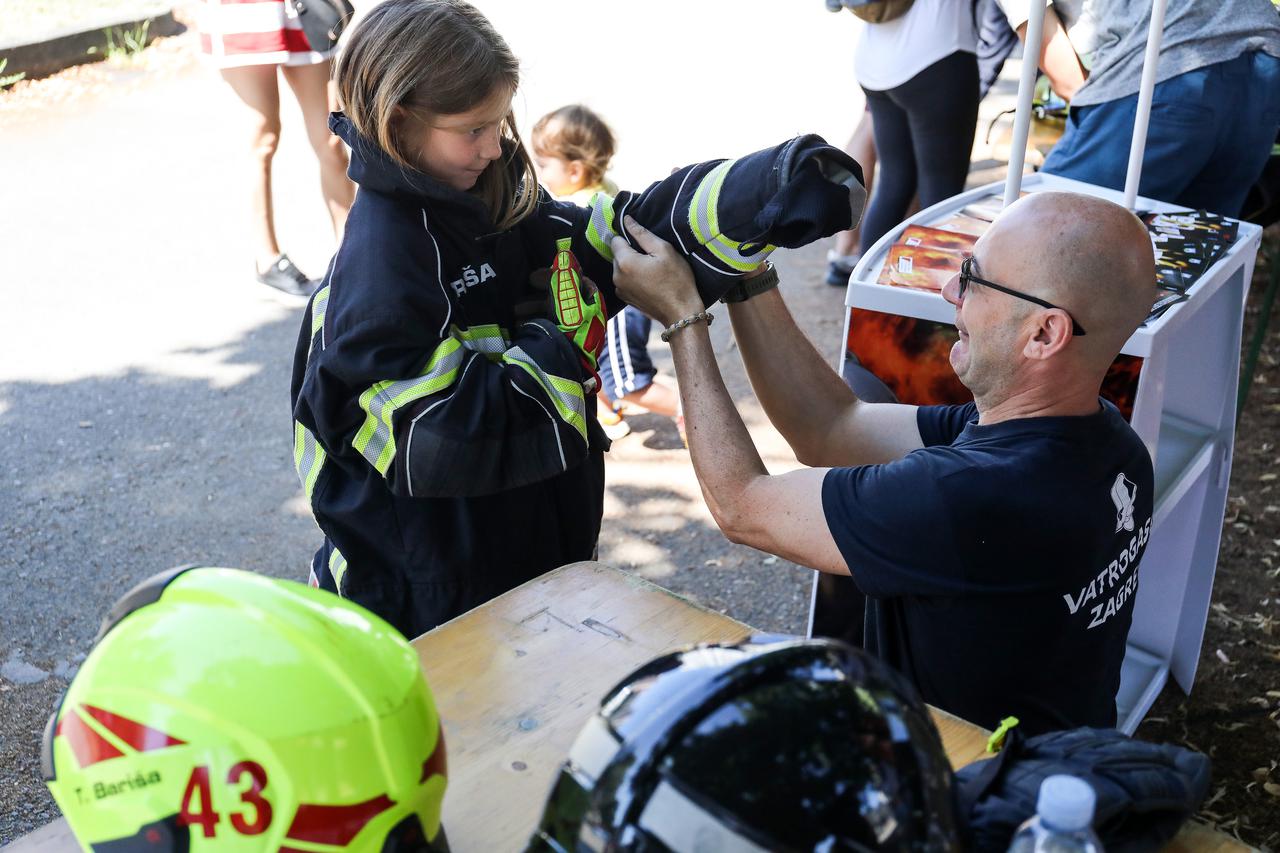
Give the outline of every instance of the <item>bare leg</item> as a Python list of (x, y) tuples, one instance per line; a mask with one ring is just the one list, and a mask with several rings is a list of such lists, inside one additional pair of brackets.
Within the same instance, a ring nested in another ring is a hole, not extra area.
[[(877, 157), (874, 141), (872, 119), (870, 111), (864, 111), (861, 118), (845, 148), (846, 152), (858, 162), (862, 168), (868, 198), (870, 198), (876, 167)], [(844, 256), (858, 254), (861, 228), (856, 227), (837, 235), (835, 249), (836, 254)]]
[(243, 112), (242, 141), (248, 155), (246, 167), (250, 193), (252, 238), (254, 242), (255, 261), (259, 272), (265, 270), (280, 254), (274, 226), (271, 171), (272, 160), (278, 147), (280, 131), (279, 96), (276, 65), (256, 65), (224, 69), (220, 73), (245, 108)]
[(658, 379), (654, 379), (651, 383), (642, 389), (625, 394), (622, 398), (624, 402), (640, 406), (653, 413), (676, 419), (680, 416), (679, 396), (678, 391), (672, 386)]
[(300, 105), (309, 141), (319, 162), (322, 193), (333, 224), (335, 236), (340, 240), (347, 216), (354, 199), (355, 187), (347, 176), (348, 159), (343, 142), (328, 129), (328, 116), (336, 101), (331, 80), (331, 62), (325, 62), (316, 65), (282, 67), (283, 74)]

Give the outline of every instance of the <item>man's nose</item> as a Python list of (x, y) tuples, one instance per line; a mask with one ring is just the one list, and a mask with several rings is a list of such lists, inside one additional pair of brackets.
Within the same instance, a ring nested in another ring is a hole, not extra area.
[(960, 302), (959, 283), (959, 273), (952, 276), (946, 283), (941, 292), (944, 299), (954, 305), (959, 306)]

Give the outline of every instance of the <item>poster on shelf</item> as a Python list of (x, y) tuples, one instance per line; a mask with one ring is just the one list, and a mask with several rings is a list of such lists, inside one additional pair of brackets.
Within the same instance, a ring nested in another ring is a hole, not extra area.
[[(950, 324), (859, 308), (851, 308), (847, 349), (860, 365), (888, 387), (900, 402), (916, 405), (962, 404), (972, 401), (972, 395), (959, 380), (950, 364), (949, 357), (952, 345), (959, 339), (955, 328)], [(1103, 382), (1101, 396), (1115, 404), (1127, 421), (1132, 417), (1143, 358), (1121, 354), (1115, 359)]]

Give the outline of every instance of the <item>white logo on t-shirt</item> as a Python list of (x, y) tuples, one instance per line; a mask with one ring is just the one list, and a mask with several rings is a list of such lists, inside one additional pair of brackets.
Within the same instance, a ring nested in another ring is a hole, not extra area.
[(1110, 495), (1117, 511), (1115, 532), (1122, 530), (1133, 531), (1135, 527), (1134, 514), (1134, 500), (1136, 496), (1136, 485), (1125, 477), (1123, 473), (1119, 473), (1116, 478), (1110, 490)]

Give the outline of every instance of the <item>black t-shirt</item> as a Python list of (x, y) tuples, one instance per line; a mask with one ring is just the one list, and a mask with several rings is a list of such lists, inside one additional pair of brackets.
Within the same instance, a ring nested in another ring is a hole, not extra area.
[(858, 587), (868, 596), (864, 645), (914, 680), (926, 701), (989, 729), (1007, 715), (1018, 716), (1027, 734), (1086, 725), (1108, 727), (1116, 725), (1115, 700), (1137, 586), (1137, 566), (1149, 537), (1153, 507), (1153, 470), (1147, 449), (1114, 407), (1102, 400), (1100, 412), (1091, 416), (1025, 418), (980, 427), (975, 405), (921, 407), (917, 421), (925, 446), (889, 464), (833, 469), (824, 479), (823, 504), (828, 525)]

